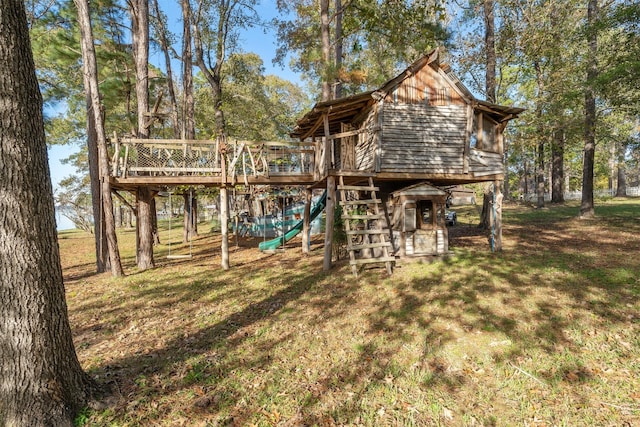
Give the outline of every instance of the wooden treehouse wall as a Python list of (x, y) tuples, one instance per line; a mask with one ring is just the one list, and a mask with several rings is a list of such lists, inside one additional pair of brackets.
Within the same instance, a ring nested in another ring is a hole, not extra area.
[(361, 130), (355, 150), (355, 170), (387, 173), (464, 174), (480, 179), (484, 176), (502, 174), (503, 169), (502, 150), (502, 127), (485, 114), (474, 111), (446, 75), (430, 66), (426, 66), (397, 84), (382, 101), (372, 107), (361, 123), (353, 123)]
[(458, 106), (448, 106), (432, 107), (427, 105), (413, 104), (385, 104), (383, 111), (384, 126), (382, 136), (380, 171), (385, 172), (428, 173), (447, 174), (462, 174), (464, 167), (463, 160), (465, 140), (466, 120), (465, 108)]

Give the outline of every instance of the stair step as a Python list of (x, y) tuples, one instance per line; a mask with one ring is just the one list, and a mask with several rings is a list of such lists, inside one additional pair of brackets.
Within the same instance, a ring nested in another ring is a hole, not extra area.
[(374, 235), (387, 234), (389, 233), (388, 229), (370, 229), (366, 230), (352, 230), (346, 231), (346, 234), (351, 236), (360, 235)]
[(357, 205), (374, 204), (378, 204), (382, 203), (382, 199), (364, 199), (362, 200), (344, 201), (340, 201), (341, 206), (342, 205)]
[(367, 258), (352, 260), (349, 261), (350, 265), (357, 265), (366, 264), (379, 263), (394, 262), (397, 260), (393, 257), (381, 257), (379, 258)]
[(369, 249), (387, 247), (391, 247), (391, 243), (389, 242), (377, 242), (377, 243), (355, 244), (348, 245), (348, 250), (358, 250)]
[(338, 190), (353, 191), (379, 191), (379, 187), (371, 186), (364, 186), (344, 185), (338, 185), (337, 188)]
[(381, 214), (365, 215), (367, 214), (361, 215), (342, 215), (342, 219), (353, 220), (374, 220), (383, 219), (386, 217), (385, 216), (382, 212)]

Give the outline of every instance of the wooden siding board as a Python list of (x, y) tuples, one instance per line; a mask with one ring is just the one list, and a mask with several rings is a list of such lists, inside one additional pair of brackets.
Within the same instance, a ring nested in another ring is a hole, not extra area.
[(375, 160), (375, 141), (376, 133), (378, 129), (377, 124), (376, 109), (372, 107), (361, 126), (364, 131), (358, 135), (358, 141), (355, 148), (355, 170), (368, 171), (373, 170)]
[(464, 169), (464, 148), (467, 124), (466, 108), (461, 106), (452, 106), (434, 107), (423, 105), (385, 105), (384, 110), (385, 119), (381, 155), (381, 171), (396, 172), (461, 173)]

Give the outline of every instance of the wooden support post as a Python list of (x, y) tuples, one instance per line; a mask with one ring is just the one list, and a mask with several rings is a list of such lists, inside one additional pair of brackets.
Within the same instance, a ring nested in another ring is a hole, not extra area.
[(334, 145), (334, 141), (329, 139), (330, 133), (330, 127), (329, 123), (328, 114), (323, 114), (324, 128), (324, 138), (325, 164), (325, 169), (324, 173), (328, 173), (328, 169), (331, 169), (335, 167), (334, 151), (333, 149)]
[(220, 219), (222, 240), (221, 241), (221, 265), (224, 271), (230, 269), (229, 260), (229, 253), (228, 230), (228, 218), (229, 214), (228, 199), (228, 190), (226, 186), (222, 186), (220, 189)]
[(502, 183), (499, 179), (494, 182), (495, 205), (494, 208), (495, 212), (494, 237), (494, 251), (502, 251), (502, 208), (503, 194), (501, 190)]
[(312, 195), (312, 190), (308, 188), (306, 190), (306, 197), (305, 202), (303, 223), (302, 236), (302, 254), (309, 254), (310, 250), (310, 218)]
[(220, 147), (220, 158), (222, 173), (222, 184), (220, 188), (220, 196), (221, 242), (221, 265), (224, 271), (230, 268), (229, 262), (228, 237), (228, 228), (229, 206), (228, 200), (227, 177), (226, 150), (227, 148), (225, 143), (222, 143)]
[(327, 176), (327, 195), (325, 211), (326, 212), (325, 231), (324, 257), (323, 268), (324, 271), (329, 271), (332, 266), (332, 252), (334, 221), (334, 215), (336, 199), (336, 193), (335, 176)]

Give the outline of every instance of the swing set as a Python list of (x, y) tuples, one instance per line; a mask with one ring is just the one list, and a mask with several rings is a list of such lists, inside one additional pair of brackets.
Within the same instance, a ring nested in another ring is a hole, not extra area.
[[(188, 230), (189, 252), (188, 254), (171, 254), (172, 244), (172, 221), (173, 213), (172, 198), (173, 192), (169, 192), (169, 219), (168, 252), (167, 259), (192, 259), (192, 246), (193, 248), (192, 230), (190, 229)], [(193, 197), (193, 193), (191, 190), (189, 193), (189, 201), (187, 205), (187, 209), (184, 214), (190, 218), (191, 218), (191, 214)]]

